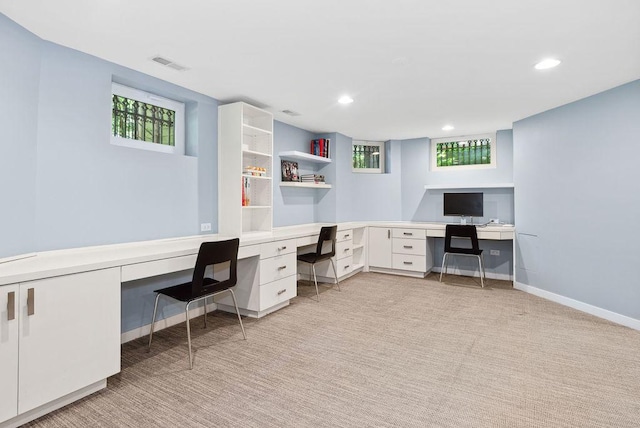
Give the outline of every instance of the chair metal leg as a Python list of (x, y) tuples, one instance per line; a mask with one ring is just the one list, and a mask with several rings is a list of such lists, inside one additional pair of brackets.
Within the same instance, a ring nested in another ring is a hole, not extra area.
[(484, 279), (486, 276), (484, 268), (484, 264), (482, 256), (480, 255), (481, 256), (477, 256), (479, 264), (479, 267), (480, 271), (479, 271), (481, 282), (481, 287), (484, 288)]
[(235, 294), (232, 289), (228, 289), (228, 290), (231, 294), (234, 305), (238, 318), (240, 324), (244, 339), (246, 340), (246, 336), (241, 317), (237, 304)]
[(319, 301), (319, 294), (317, 281), (315, 269), (315, 264), (310, 265), (312, 266), (313, 276), (316, 290), (317, 298), (318, 303)]
[(207, 307), (206, 296), (203, 300), (204, 304), (204, 327), (206, 330), (207, 326)]
[(339, 282), (337, 274), (337, 271), (334, 263), (333, 258), (329, 258), (330, 261), (334, 272), (336, 283), (338, 290), (341, 291), (340, 289)]
[(190, 323), (189, 314), (189, 305), (193, 302), (189, 302), (185, 305), (186, 325), (188, 339), (188, 343), (189, 363), (189, 368), (192, 369), (193, 367), (192, 353), (191, 342)]
[(158, 292), (156, 295), (153, 313), (152, 320), (150, 328), (149, 340), (148, 347), (148, 351), (150, 351), (155, 322), (158, 302), (160, 295)]
[(444, 253), (442, 263), (441, 269), (439, 282), (442, 282), (442, 278), (444, 270), (446, 265), (445, 264), (448, 254), (449, 253)]

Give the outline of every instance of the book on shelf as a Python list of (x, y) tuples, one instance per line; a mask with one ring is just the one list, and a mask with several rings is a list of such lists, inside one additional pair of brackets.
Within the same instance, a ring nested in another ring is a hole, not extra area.
[(298, 170), (298, 163), (293, 161), (281, 160), (282, 180), (284, 182), (288, 182), (299, 181)]
[(326, 158), (330, 158), (330, 139), (320, 138), (322, 139), (317, 139), (311, 140), (310, 145), (310, 154)]
[(325, 182), (325, 178), (323, 175), (313, 174), (304, 174), (300, 176), (301, 180), (301, 182), (305, 183), (309, 183), (324, 184)]

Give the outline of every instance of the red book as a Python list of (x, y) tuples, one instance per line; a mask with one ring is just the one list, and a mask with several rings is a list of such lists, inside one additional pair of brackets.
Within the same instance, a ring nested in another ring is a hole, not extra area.
[(324, 145), (325, 141), (324, 139), (320, 139), (320, 145), (319, 152), (319, 156), (324, 157)]

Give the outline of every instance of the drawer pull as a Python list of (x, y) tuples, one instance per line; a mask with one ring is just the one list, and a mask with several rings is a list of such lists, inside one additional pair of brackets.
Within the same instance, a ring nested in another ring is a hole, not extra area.
[(30, 288), (28, 289), (27, 302), (27, 315), (30, 316), (35, 314), (35, 293), (34, 288)]
[(7, 305), (7, 319), (8, 321), (16, 319), (15, 318), (15, 292), (9, 292), (7, 298), (8, 296)]
[(345, 234), (344, 237), (345, 239), (350, 237), (350, 234)]
[(277, 295), (279, 295), (284, 294), (286, 291), (286, 289), (283, 289), (279, 291), (278, 290)]
[(345, 265), (343, 269), (346, 269), (350, 267), (350, 265)]
[(406, 236), (411, 236), (414, 234), (409, 232), (407, 232), (402, 233)]
[(350, 249), (351, 248), (346, 248), (345, 247), (344, 252), (348, 252)]
[(278, 270), (283, 270), (287, 268), (287, 266), (285, 265), (278, 267)]
[(279, 246), (278, 251), (282, 251), (286, 249), (288, 247), (284, 246), (282, 247), (280, 247)]
[(404, 261), (403, 263), (406, 265), (411, 265), (414, 263), (412, 262)]
[(414, 247), (411, 245), (404, 245), (403, 247), (406, 249), (411, 249)]

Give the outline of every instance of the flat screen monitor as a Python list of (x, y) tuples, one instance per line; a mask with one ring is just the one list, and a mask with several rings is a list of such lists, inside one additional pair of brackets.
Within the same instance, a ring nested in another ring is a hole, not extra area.
[(483, 193), (478, 192), (476, 193), (444, 193), (444, 216), (483, 217)]

